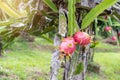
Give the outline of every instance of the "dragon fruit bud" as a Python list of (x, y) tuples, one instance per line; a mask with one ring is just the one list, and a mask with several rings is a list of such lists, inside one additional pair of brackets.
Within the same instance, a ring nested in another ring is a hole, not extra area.
[(91, 37), (85, 32), (77, 32), (74, 34), (74, 38), (77, 43), (83, 46), (84, 46), (90, 43), (91, 41)]
[(108, 20), (108, 16), (107, 15), (103, 17), (105, 18), (103, 19)]
[(64, 38), (61, 43), (59, 48), (61, 53), (62, 52), (63, 52), (67, 55), (71, 54), (75, 51), (76, 47), (74, 39), (75, 38), (69, 37), (65, 38)]
[(115, 41), (117, 40), (116, 36), (112, 36), (111, 38), (114, 42)]

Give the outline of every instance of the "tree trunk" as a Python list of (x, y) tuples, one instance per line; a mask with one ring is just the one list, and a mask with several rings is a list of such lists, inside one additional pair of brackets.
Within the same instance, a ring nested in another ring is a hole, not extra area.
[[(60, 67), (61, 63), (59, 59), (59, 57), (60, 53), (58, 49), (55, 49), (53, 52), (52, 56), (51, 65), (51, 69), (50, 80), (58, 80), (57, 76), (58, 72), (58, 70)], [(54, 38), (54, 46), (56, 47), (60, 45), (60, 37), (56, 34)]]

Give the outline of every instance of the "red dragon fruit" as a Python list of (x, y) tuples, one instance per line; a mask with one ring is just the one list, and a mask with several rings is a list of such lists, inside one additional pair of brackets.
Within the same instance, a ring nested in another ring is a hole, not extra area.
[(112, 29), (111, 27), (107, 26), (103, 29), (108, 32), (109, 31)]
[(120, 36), (120, 32), (118, 32), (118, 36)]
[(63, 52), (67, 55), (71, 54), (75, 51), (76, 47), (75, 43), (74, 38), (70, 37), (65, 38), (63, 39), (61, 44), (60, 45), (59, 50), (60, 48), (60, 52)]
[(117, 40), (116, 36), (112, 36), (111, 38), (114, 42), (115, 41)]
[(74, 34), (74, 38), (77, 43), (83, 46), (84, 46), (90, 43), (91, 39), (91, 37), (85, 32), (77, 32)]

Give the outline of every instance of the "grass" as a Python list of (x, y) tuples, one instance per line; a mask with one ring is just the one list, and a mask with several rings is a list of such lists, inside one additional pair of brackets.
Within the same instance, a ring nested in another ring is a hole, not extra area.
[[(41, 80), (44, 80), (46, 76), (48, 76), (49, 71), (50, 73), (50, 69), (51, 51), (46, 49), (42, 49), (40, 46), (40, 48), (36, 47), (41, 45), (38, 44), (37, 46), (37, 39), (36, 42), (32, 43), (22, 42), (22, 43), (15, 41), (15, 43), (11, 46), (10, 47), (6, 54), (4, 54), (4, 56), (0, 58), (0, 80), (39, 80), (37, 79)], [(41, 42), (43, 41), (42, 39)], [(43, 43), (42, 45), (44, 45)], [(44, 46), (43, 48), (45, 48)]]
[(114, 52), (112, 53), (116, 52), (120, 52), (120, 48), (118, 46), (114, 46), (109, 44), (106, 44), (102, 42), (101, 41), (98, 45), (97, 47), (96, 45), (96, 50), (95, 48), (96, 52)]
[[(19, 40), (16, 40), (10, 47), (3, 56), (3, 57), (0, 58), (0, 80), (49, 80), (50, 65), (52, 49), (51, 46), (53, 45), (44, 40), (37, 38), (36, 37), (36, 41), (32, 43)], [(95, 52), (96, 53), (95, 56), (94, 61), (99, 64), (100, 64), (101, 68), (101, 70), (100, 74), (96, 74), (91, 72), (92, 73), (87, 74), (86, 80), (120, 80), (120, 60), (120, 55), (118, 49), (120, 49), (114, 46), (108, 45), (102, 43), (98, 45)]]
[(98, 74), (92, 73), (88, 74), (88, 76), (86, 80), (120, 80), (120, 75), (119, 77), (120, 73), (120, 61), (119, 63), (120, 59), (120, 54), (119, 53), (115, 53), (109, 52), (110, 53), (105, 52), (107, 53), (103, 52), (105, 53), (101, 52), (99, 52), (95, 54), (94, 61), (98, 63), (99, 65), (100, 63), (101, 68), (100, 66), (101, 70), (100, 74)]
[[(27, 74), (28, 76), (30, 72), (31, 73), (32, 70), (34, 72), (32, 73), (37, 73), (37, 72), (41, 74), (42, 73), (48, 73), (49, 71), (49, 67), (48, 67), (50, 64), (50, 57), (51, 55), (47, 52), (41, 52), (40, 54), (40, 52), (36, 50), (37, 51), (30, 51), (32, 52), (28, 51), (24, 51), (26, 52), (21, 51), (17, 52), (19, 51), (10, 52), (9, 54), (5, 54), (3, 58), (0, 59), (0, 64), (2, 67), (3, 68), (9, 71), (14, 74), (17, 74), (17, 76), (20, 76), (20, 79), (24, 80), (28, 80), (26, 78)], [(41, 76), (40, 74), (39, 76)]]
[(99, 74), (93, 73), (92, 72), (88, 74), (87, 75), (86, 80), (120, 80), (120, 75), (119, 77), (120, 73), (120, 61), (119, 63), (120, 59), (120, 48), (117, 46), (109, 45), (111, 44), (100, 43), (97, 47), (96, 45), (94, 60), (96, 64), (97, 62), (100, 66), (100, 68), (101, 72)]

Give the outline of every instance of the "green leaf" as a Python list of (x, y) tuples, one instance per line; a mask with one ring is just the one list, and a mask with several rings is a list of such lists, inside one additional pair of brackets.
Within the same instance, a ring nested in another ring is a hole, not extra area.
[(103, 19), (105, 18), (99, 17), (97, 19), (104, 22), (108, 22), (108, 20)]
[(10, 20), (12, 19), (5, 21), (0, 21), (0, 26), (8, 26), (15, 23), (16, 22), (21, 22), (21, 20), (16, 19)]
[[(76, 1), (74, 0), (68, 0), (68, 35), (72, 36), (74, 34), (75, 30), (77, 23), (76, 25), (75, 12), (75, 5)], [(77, 27), (78, 27), (78, 26), (77, 25)]]
[(92, 42), (90, 48), (92, 48), (96, 47), (99, 43), (98, 41), (94, 41), (96, 42)]
[(43, 0), (45, 4), (46, 3), (54, 12), (58, 12), (58, 10), (54, 3), (50, 0)]
[(108, 23), (111, 27), (112, 26), (112, 22), (111, 17), (107, 17), (109, 18)]
[(105, 0), (102, 2), (90, 11), (85, 17), (82, 22), (82, 27), (80, 28), (84, 29), (87, 28), (88, 24), (89, 26), (91, 22), (101, 13), (106, 9), (115, 4), (118, 0)]
[(5, 3), (0, 0), (0, 8), (7, 14), (12, 17), (19, 18), (21, 16), (18, 14)]
[(75, 72), (74, 70), (74, 75), (75, 75), (79, 74), (83, 71), (84, 67), (82, 62), (80, 62), (77, 66)]
[(17, 33), (8, 34), (11, 35), (4, 40), (3, 50), (9, 46), (14, 40), (14, 39), (20, 35), (19, 33), (15, 34)]
[(65, 36), (67, 32), (67, 20), (64, 12), (62, 8), (59, 10), (59, 32), (58, 32), (62, 37), (66, 37)]
[(74, 32), (80, 31), (79, 30), (79, 26), (76, 20), (73, 21), (75, 21), (74, 24)]
[(45, 16), (51, 19), (55, 19), (57, 17), (49, 15), (48, 14), (48, 13), (43, 10), (40, 12)]
[(37, 30), (30, 31), (29, 33), (35, 36), (41, 37), (40, 36), (42, 35), (52, 31), (55, 30), (55, 26), (50, 26), (46, 28), (42, 31), (42, 32), (37, 29)]
[(76, 4), (78, 2), (80, 2), (80, 0), (76, 0)]
[(1, 26), (0, 29), (0, 31), (6, 28), (6, 26)]
[(40, 36), (42, 38), (50, 42), (51, 43), (53, 43), (53, 40), (48, 37), (48, 36), (44, 34)]
[[(120, 15), (116, 10), (112, 13), (116, 16), (115, 18), (112, 14), (113, 19), (114, 18), (119, 21), (120, 17)], [(116, 18), (117, 18), (118, 19), (116, 19)]]
[(118, 24), (112, 24), (112, 26), (115, 26), (120, 27), (120, 26), (119, 22)]
[(46, 28), (45, 27), (44, 31), (39, 34), (41, 35), (47, 33), (51, 31), (55, 30), (55, 26), (51, 26)]

